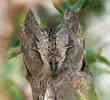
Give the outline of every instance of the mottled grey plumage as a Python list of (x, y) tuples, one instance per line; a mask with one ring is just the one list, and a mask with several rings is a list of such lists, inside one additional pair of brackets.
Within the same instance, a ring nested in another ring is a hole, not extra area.
[(56, 28), (50, 29), (42, 29), (39, 24), (37, 19), (34, 14), (31, 10), (28, 11), (24, 24), (24, 30), (22, 36), (22, 46), (24, 62), (25, 67), (27, 71), (27, 73), (26, 77), (31, 85), (32, 89), (32, 92), (34, 100), (80, 100), (78, 99), (85, 100), (97, 100), (96, 94), (95, 93), (91, 74), (87, 63), (85, 51), (85, 45), (84, 40), (81, 34), (81, 27), (77, 18), (74, 12), (71, 8), (69, 8), (65, 11), (64, 18), (64, 22), (61, 28), (60, 29)]

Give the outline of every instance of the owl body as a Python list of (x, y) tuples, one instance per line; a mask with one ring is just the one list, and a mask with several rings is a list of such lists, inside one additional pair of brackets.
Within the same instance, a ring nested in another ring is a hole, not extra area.
[[(26, 77), (30, 84), (32, 89), (33, 99), (36, 100), (97, 100), (96, 94), (95, 93), (91, 74), (88, 66), (87, 63), (85, 51), (85, 45), (83, 37), (81, 35), (81, 27), (74, 12), (71, 8), (68, 8), (65, 13), (64, 16), (64, 22), (61, 28), (43, 29), (40, 26), (39, 22), (33, 12), (30, 9), (27, 15), (24, 24), (24, 30), (22, 34), (22, 46), (24, 62), (25, 67), (27, 71), (27, 73)], [(88, 97), (89, 95), (93, 94), (94, 98)]]

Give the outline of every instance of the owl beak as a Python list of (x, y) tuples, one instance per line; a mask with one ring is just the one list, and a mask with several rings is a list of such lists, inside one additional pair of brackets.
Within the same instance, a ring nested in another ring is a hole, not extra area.
[(50, 68), (52, 72), (56, 72), (57, 71), (58, 61), (57, 63), (56, 58), (51, 58), (50, 61)]

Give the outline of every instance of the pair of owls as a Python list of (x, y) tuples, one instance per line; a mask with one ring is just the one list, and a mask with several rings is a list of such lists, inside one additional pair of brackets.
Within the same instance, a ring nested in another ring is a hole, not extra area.
[(85, 52), (85, 45), (84, 40), (81, 34), (81, 28), (78, 20), (76, 16), (74, 11), (70, 8), (67, 8), (64, 15), (64, 20), (63, 24), (61, 28), (53, 28), (49, 29), (49, 28), (45, 29), (41, 28), (39, 22), (34, 14), (31, 10), (28, 11), (24, 24), (24, 29), (22, 35), (22, 47), (24, 62), (25, 67), (27, 71), (27, 73), (26, 77), (30, 84), (31, 85), (33, 98), (35, 100), (97, 100), (96, 94), (95, 93), (92, 79), (90, 71), (88, 67)]

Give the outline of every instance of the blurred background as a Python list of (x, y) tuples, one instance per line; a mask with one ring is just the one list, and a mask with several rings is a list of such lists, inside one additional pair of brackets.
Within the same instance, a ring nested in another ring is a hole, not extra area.
[(25, 71), (23, 65), (23, 61), (22, 57), (21, 46), (20, 48), (21, 41), (20, 37), (23, 24), (26, 14), (27, 10), (30, 8), (34, 10), (39, 17), (39, 19), (41, 23), (41, 27), (45, 28), (48, 27), (53, 27), (60, 26), (63, 20), (63, 15), (66, 8), (67, 7), (71, 5), (74, 10), (75, 10), (77, 14), (82, 27), (83, 31), (82, 33), (86, 41), (86, 50), (88, 62), (93, 76), (95, 88), (97, 94), (99, 98), (99, 100), (110, 100), (110, 0), (0, 0), (0, 100), (32, 100), (31, 88), (30, 87), (27, 81), (24, 76), (25, 75)]

